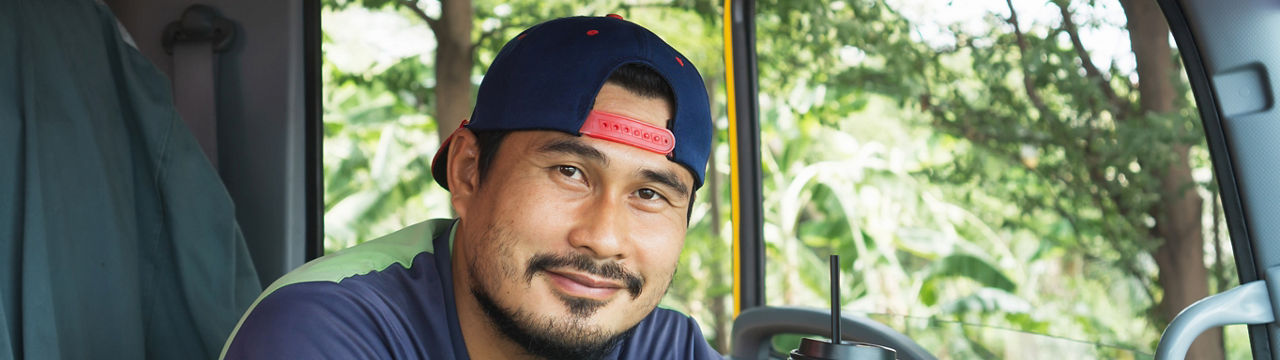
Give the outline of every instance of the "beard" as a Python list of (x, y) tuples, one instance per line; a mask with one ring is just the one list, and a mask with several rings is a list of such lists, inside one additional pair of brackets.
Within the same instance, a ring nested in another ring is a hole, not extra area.
[(544, 359), (602, 359), (611, 354), (619, 344), (634, 332), (635, 325), (622, 332), (611, 335), (606, 333), (598, 327), (589, 325), (582, 317), (559, 318), (547, 315), (535, 315), (519, 310), (505, 309), (496, 304), (490, 296), (478, 287), (474, 287), (471, 292), (494, 326), (509, 339), (523, 348), (527, 354)]
[(484, 267), (479, 258), (472, 259), (468, 269), (472, 282), (470, 289), (478, 304), (497, 330), (532, 356), (547, 359), (597, 359), (606, 357), (624, 340), (634, 332), (635, 324), (622, 331), (611, 333), (589, 322), (590, 317), (609, 302), (595, 299), (580, 298), (553, 292), (566, 307), (569, 316), (532, 313), (517, 308), (505, 307), (499, 304), (481, 279), (488, 279), (490, 284), (499, 282), (531, 284), (535, 275), (553, 269), (571, 269), (599, 277), (618, 281), (634, 300), (640, 296), (645, 284), (644, 278), (629, 271), (616, 262), (599, 262), (583, 253), (557, 254), (537, 254), (526, 261), (524, 271), (518, 271), (513, 263), (512, 245), (517, 242), (511, 230), (497, 223), (485, 230), (481, 239), (494, 247), (482, 253), (494, 254)]

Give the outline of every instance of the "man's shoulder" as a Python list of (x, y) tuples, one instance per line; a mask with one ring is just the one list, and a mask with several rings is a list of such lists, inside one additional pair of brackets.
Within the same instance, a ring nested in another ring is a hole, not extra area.
[(263, 293), (264, 296), (284, 286), (301, 282), (320, 281), (337, 282), (349, 277), (382, 270), (394, 264), (398, 264), (406, 268), (410, 267), (415, 257), (422, 253), (434, 253), (433, 240), (451, 229), (454, 219), (432, 219), (409, 226), (395, 232), (313, 260), (290, 272), (271, 284)]
[(700, 328), (694, 319), (684, 314), (674, 310), (663, 308), (657, 308), (637, 325), (632, 335), (622, 346), (619, 359), (641, 359), (664, 358), (697, 359), (720, 359), (721, 357), (706, 341)]
[[(224, 352), (228, 357), (237, 357), (236, 350), (241, 350), (241, 354), (269, 354), (276, 350), (305, 348), (294, 342), (311, 344), (323, 339), (333, 343), (333, 347), (325, 346), (326, 354), (357, 355), (340, 351), (369, 348), (358, 343), (372, 344), (383, 343), (379, 338), (361, 339), (368, 336), (375, 336), (389, 324), (410, 324), (424, 329), (403, 329), (410, 332), (448, 326), (442, 320), (428, 318), (428, 313), (444, 311), (442, 280), (436, 269), (433, 240), (441, 236), (448, 236), (453, 220), (444, 219), (421, 222), (396, 232), (314, 260), (292, 271), (271, 284), (245, 313), (227, 341)], [(343, 348), (342, 344), (357, 341), (348, 348)], [(380, 358), (382, 354), (360, 354)], [(330, 335), (347, 338), (326, 338)], [(305, 354), (291, 353), (288, 357)]]
[(364, 339), (378, 333), (378, 325), (368, 321), (350, 321), (364, 308), (359, 297), (336, 283), (316, 281), (293, 284), (283, 287), (258, 301), (240, 322), (224, 350), (225, 359), (304, 358), (322, 357), (337, 358), (380, 358), (388, 355), (380, 348), (361, 345), (377, 339)]

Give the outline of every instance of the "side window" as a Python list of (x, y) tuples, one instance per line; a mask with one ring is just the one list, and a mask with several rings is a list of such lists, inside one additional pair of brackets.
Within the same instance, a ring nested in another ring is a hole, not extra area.
[(321, 18), (323, 37), (322, 94), (324, 134), (323, 147), (325, 253), (331, 253), (427, 219), (450, 216), (448, 193), (434, 184), (430, 171), (430, 160), (438, 146), (437, 125), (431, 112), (434, 40), (433, 32), (423, 20), (389, 7), (365, 7), (359, 2), (335, 4), (326, 1)]

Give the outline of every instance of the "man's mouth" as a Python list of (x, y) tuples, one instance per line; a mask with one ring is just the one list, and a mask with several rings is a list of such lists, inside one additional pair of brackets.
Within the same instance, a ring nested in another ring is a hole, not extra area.
[(624, 289), (624, 285), (617, 282), (599, 278), (579, 273), (563, 271), (553, 271), (547, 270), (545, 272), (556, 290), (570, 296), (600, 300), (606, 300), (614, 295), (620, 290)]
[(558, 256), (549, 254), (540, 254), (532, 257), (526, 267), (525, 281), (532, 281), (537, 274), (545, 274), (559, 294), (567, 297), (600, 301), (608, 299), (620, 290), (625, 290), (633, 300), (639, 296), (645, 283), (642, 277), (630, 272), (619, 264), (615, 262), (598, 263), (590, 257), (583, 254), (571, 254)]

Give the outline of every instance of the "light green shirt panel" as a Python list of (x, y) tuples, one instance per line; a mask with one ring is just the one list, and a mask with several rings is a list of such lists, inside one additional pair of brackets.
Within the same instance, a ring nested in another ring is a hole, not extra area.
[(393, 264), (399, 264), (403, 267), (408, 268), (416, 256), (424, 252), (434, 253), (433, 241), (437, 235), (449, 230), (449, 246), (452, 247), (456, 228), (454, 219), (432, 219), (409, 226), (395, 232), (313, 260), (291, 271), (268, 286), (241, 317), (235, 328), (225, 343), (219, 358), (224, 358), (232, 340), (247, 317), (263, 298), (280, 288), (291, 284), (316, 281), (338, 282), (346, 278), (385, 269)]

